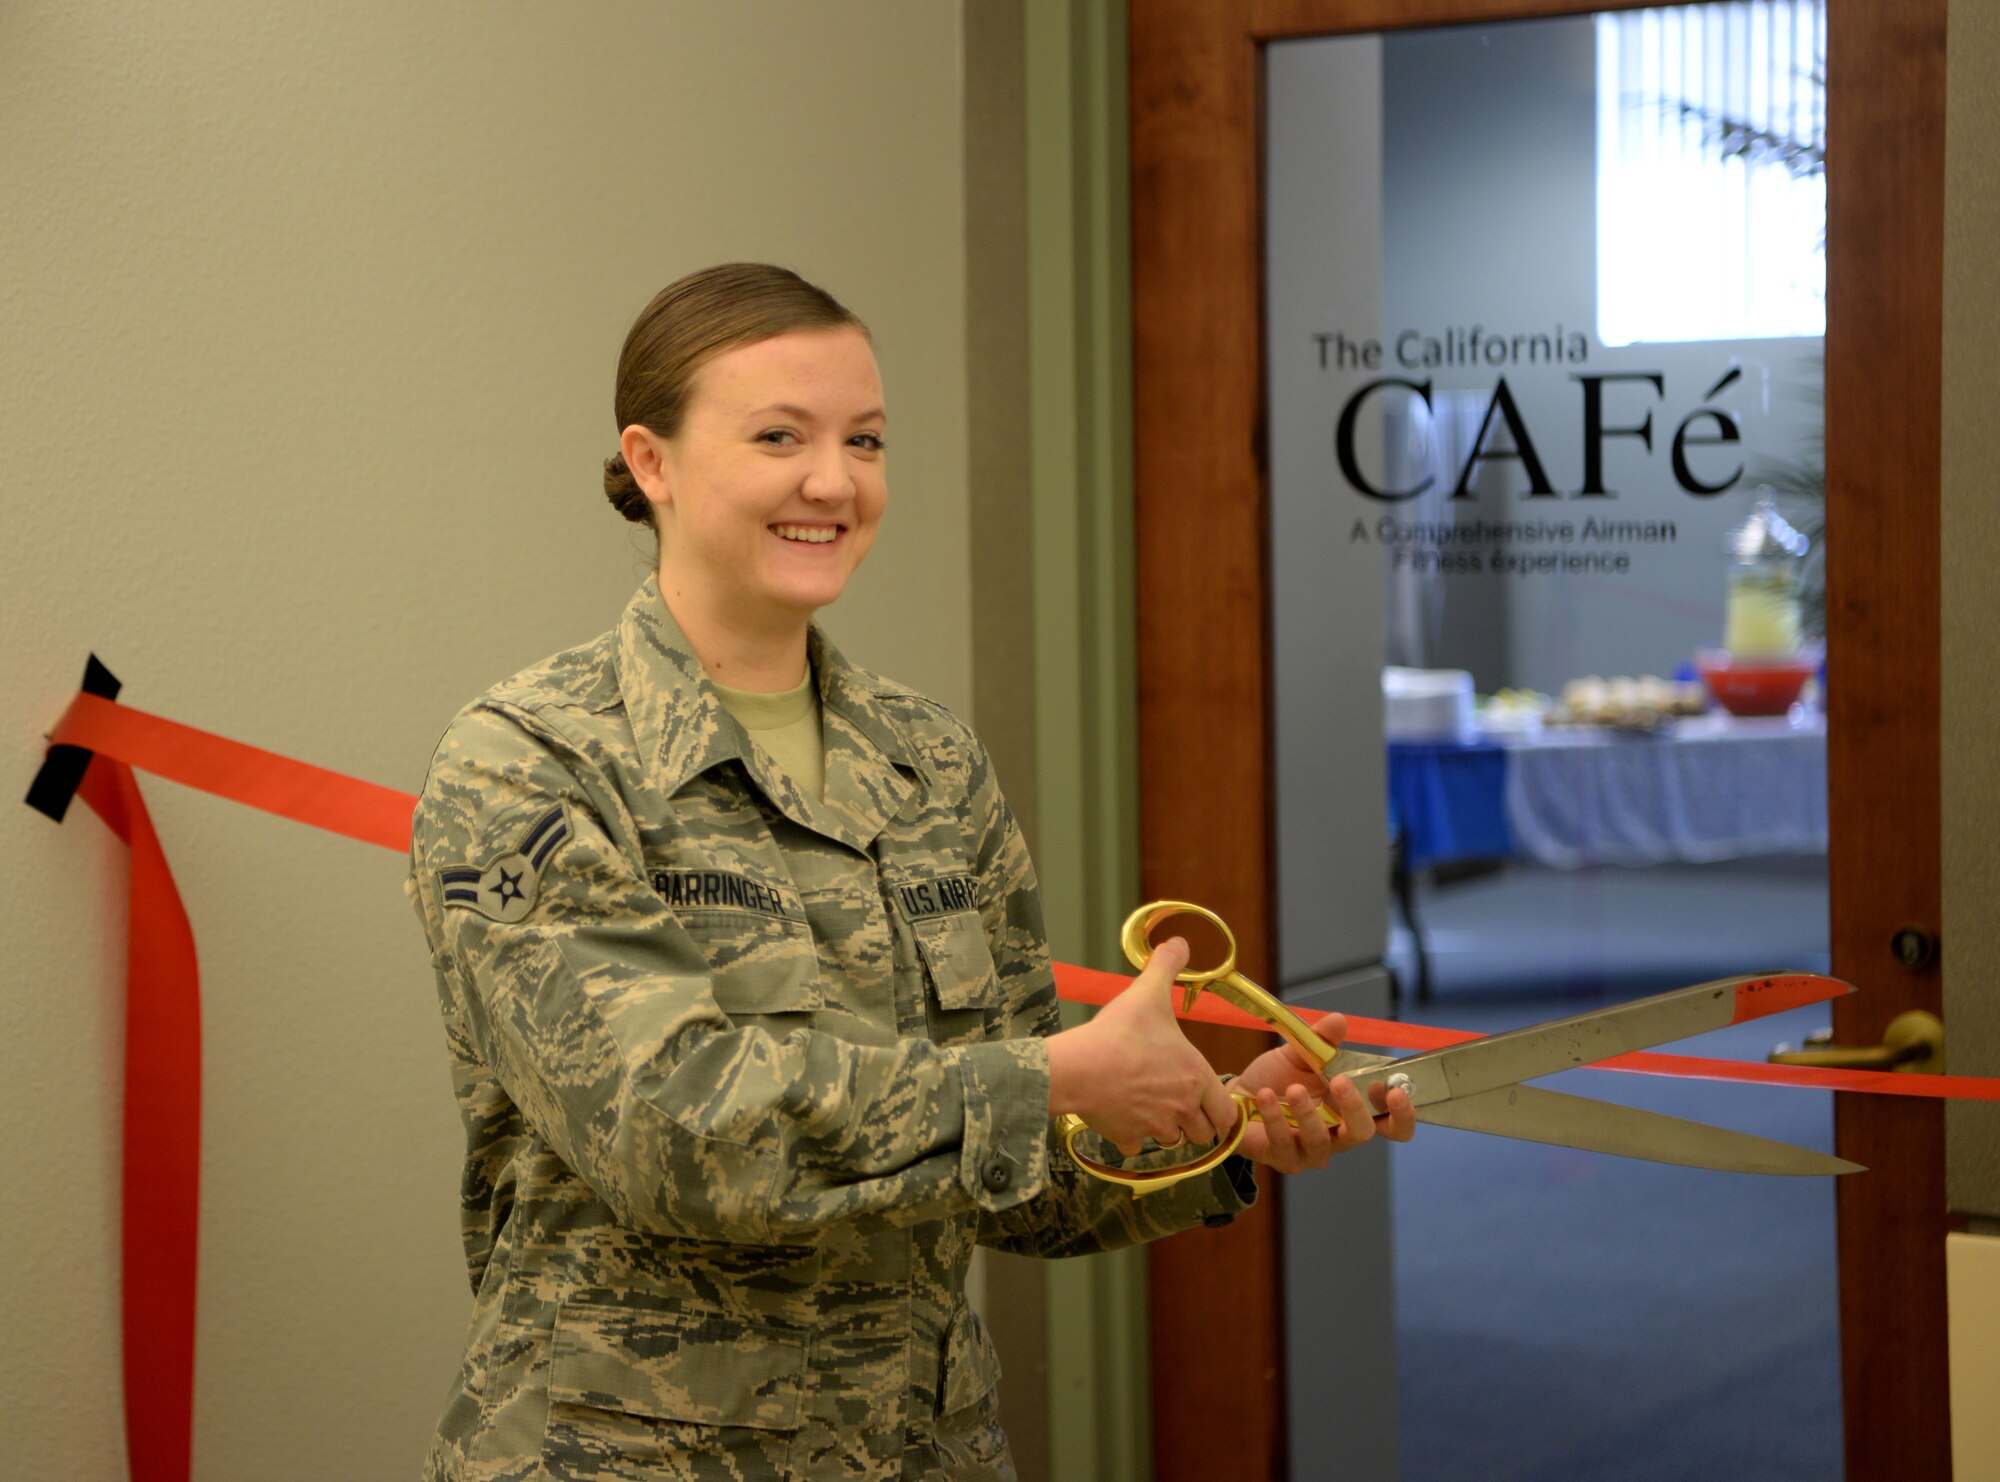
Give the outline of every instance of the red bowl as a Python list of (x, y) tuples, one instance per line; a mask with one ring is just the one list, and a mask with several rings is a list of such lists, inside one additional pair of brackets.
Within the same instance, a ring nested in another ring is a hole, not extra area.
[(1765, 657), (1735, 657), (1722, 650), (1703, 649), (1695, 657), (1696, 672), (1720, 706), (1735, 716), (1768, 716), (1785, 714), (1796, 701), (1808, 680), (1815, 676), (1821, 659), (1817, 652)]

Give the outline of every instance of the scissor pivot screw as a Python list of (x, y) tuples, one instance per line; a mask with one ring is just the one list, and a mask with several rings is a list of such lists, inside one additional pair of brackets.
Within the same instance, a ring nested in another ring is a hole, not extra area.
[(1401, 1090), (1408, 1094), (1413, 1094), (1413, 1083), (1411, 1077), (1406, 1073), (1398, 1072), (1390, 1075), (1387, 1079), (1386, 1084), (1389, 1090)]

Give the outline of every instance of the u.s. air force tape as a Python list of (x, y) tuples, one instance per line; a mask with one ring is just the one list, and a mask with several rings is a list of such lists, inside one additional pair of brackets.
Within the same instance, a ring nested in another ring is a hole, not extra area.
[(970, 875), (952, 874), (898, 882), (890, 892), (907, 920), (915, 921), (971, 909), (976, 905), (976, 889), (974, 880)]
[(468, 909), (506, 925), (523, 919), (532, 908), (538, 892), (540, 872), (550, 856), (570, 832), (561, 804), (556, 804), (536, 821), (516, 850), (496, 860), (482, 870), (468, 867), (447, 868), (437, 872), (444, 906)]

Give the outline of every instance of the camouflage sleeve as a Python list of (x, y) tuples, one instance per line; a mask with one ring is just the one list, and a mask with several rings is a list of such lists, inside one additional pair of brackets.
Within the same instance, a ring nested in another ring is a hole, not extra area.
[[(1051, 1122), (1047, 1135), (1047, 1179), (1034, 1200), (1004, 1209), (983, 1209), (979, 1227), (979, 1243), (1018, 1254), (1055, 1257), (1109, 1250), (1166, 1236), (1197, 1225), (1223, 1226), (1256, 1201), (1256, 1183), (1249, 1163), (1233, 1158), (1206, 1177), (1191, 1179), (1140, 1198), (1082, 1171), (1059, 1145)], [(1033, 868), (1023, 836), (994, 779), (989, 759), (975, 743), (972, 756), (971, 807), (978, 848), (979, 903), (993, 957), (1012, 1008), (1011, 1034), (1030, 1041), (1060, 1030), (1058, 1002)]]
[[(542, 718), (487, 705), (462, 713), (441, 744), (416, 811), (412, 871), (432, 947), (476, 1048), (520, 1113), (625, 1224), (649, 1231), (757, 1244), (790, 1238), (865, 1212), (908, 1224), (977, 1209), (999, 1210), (1032, 1196), (1046, 1160), (1047, 1056), (1032, 1040), (943, 1048), (922, 1040), (869, 1048), (803, 1029), (782, 1036), (733, 1023), (716, 1004), (708, 959), (613, 837), (624, 807), (613, 788)], [(801, 960), (771, 963), (771, 971), (816, 972), (809, 943)], [(466, 901), (484, 884), (501, 907), (475, 910)]]

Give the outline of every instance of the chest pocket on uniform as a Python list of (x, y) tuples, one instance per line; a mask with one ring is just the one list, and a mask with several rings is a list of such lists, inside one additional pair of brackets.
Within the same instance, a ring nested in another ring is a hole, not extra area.
[(997, 975), (984, 932), (981, 917), (968, 911), (913, 924), (913, 930), (930, 984), (940, 1007), (954, 1010), (1000, 1006), (1000, 993)]
[(807, 924), (751, 911), (699, 908), (679, 911), (680, 922), (709, 963), (712, 996), (726, 1015), (741, 1024), (761, 1024), (781, 1035), (791, 1028), (809, 1027), (805, 1017), (823, 1006), (816, 953)]
[[(961, 912), (912, 923), (912, 931), (923, 963), (931, 1004), (926, 1006), (940, 1012), (938, 1026), (950, 1038), (989, 1032), (986, 1011), (998, 1012), (1004, 1000), (980, 916), (975, 912)], [(958, 1018), (978, 1013), (979, 1018)]]
[(925, 1010), (931, 1039), (941, 1045), (973, 1041), (1000, 1035), (1004, 996), (977, 907), (976, 883), (968, 873), (958, 872), (932, 875), (891, 875), (884, 892), (913, 940), (924, 980)]

